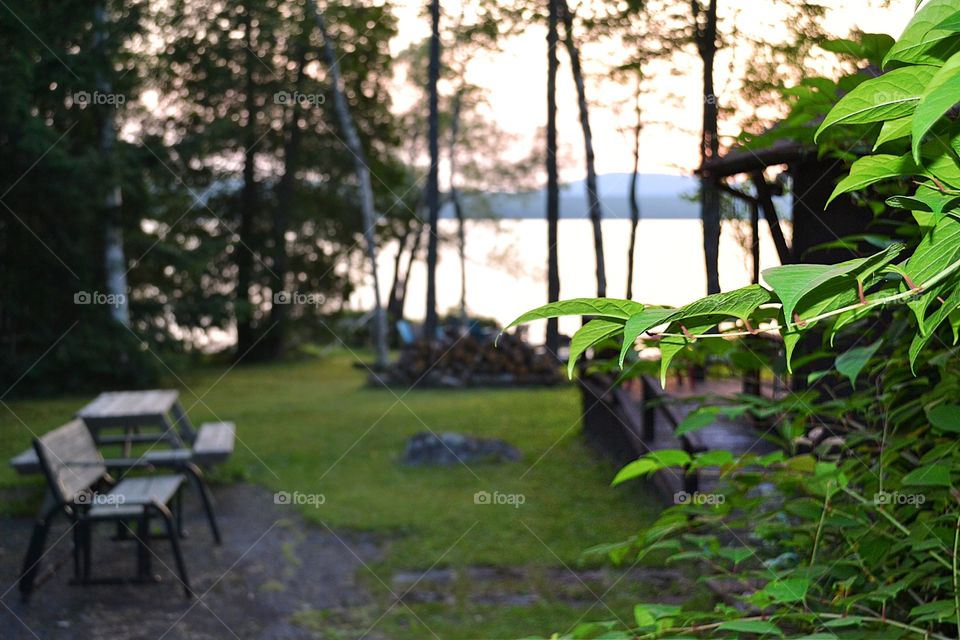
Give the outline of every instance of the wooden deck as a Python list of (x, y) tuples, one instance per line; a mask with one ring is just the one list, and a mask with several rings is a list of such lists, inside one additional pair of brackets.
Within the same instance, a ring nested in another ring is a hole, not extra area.
[[(687, 415), (702, 405), (701, 396), (730, 396), (742, 390), (742, 381), (738, 379), (712, 380), (698, 382), (669, 380), (665, 391), (656, 380), (646, 377), (631, 381), (625, 385), (611, 388), (611, 381), (597, 376), (581, 378), (584, 403), (584, 428), (588, 437), (615, 455), (619, 462), (625, 462), (650, 451), (666, 449), (680, 449), (692, 454), (712, 450), (728, 450), (736, 456), (748, 453), (765, 454), (776, 450), (775, 445), (763, 438), (764, 429), (756, 426), (747, 418), (735, 420), (720, 416), (710, 425), (681, 437), (675, 436), (674, 429)], [(679, 469), (668, 469), (657, 474), (654, 479), (665, 499), (672, 504), (677, 493), (682, 491), (708, 493), (718, 485), (719, 469), (701, 469), (696, 475), (684, 476)], [(768, 385), (763, 390), (767, 396), (780, 392)]]

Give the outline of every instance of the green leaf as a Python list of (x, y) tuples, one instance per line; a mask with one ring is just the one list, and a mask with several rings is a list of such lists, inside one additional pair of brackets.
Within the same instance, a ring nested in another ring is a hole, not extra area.
[(912, 117), (908, 115), (900, 118), (885, 121), (881, 128), (880, 132), (873, 148), (874, 152), (885, 143), (906, 137), (911, 134), (912, 122)]
[[(690, 339), (673, 335), (664, 335), (660, 340), (659, 345), (661, 356), (661, 364), (660, 368), (661, 386), (666, 386), (666, 377), (670, 362), (678, 354), (688, 345), (692, 343)], [(677, 326), (682, 324), (692, 336), (705, 333), (727, 317), (725, 316), (708, 316), (695, 318), (690, 324), (684, 323), (671, 323), (669, 333), (675, 333), (682, 330)]]
[(711, 450), (697, 455), (691, 465), (692, 470), (706, 467), (721, 467), (734, 462), (734, 454), (727, 450)]
[(694, 411), (687, 415), (677, 426), (674, 432), (677, 437), (696, 431), (716, 422), (716, 418), (719, 408), (715, 407), (705, 407)]
[(690, 455), (683, 450), (667, 449), (649, 452), (645, 457), (657, 462), (661, 468), (677, 466), (685, 466), (689, 464), (691, 460)]
[(647, 475), (667, 467), (680, 466), (687, 466), (691, 460), (689, 454), (681, 450), (660, 450), (651, 452), (636, 460), (627, 464), (617, 473), (612, 482), (612, 486), (618, 485), (628, 480)]
[(647, 475), (661, 468), (656, 461), (646, 458), (642, 458), (631, 462), (624, 466), (616, 475), (611, 483), (611, 486), (616, 486), (629, 480)]
[(952, 404), (942, 404), (926, 411), (927, 418), (936, 431), (950, 433), (960, 433), (960, 405)]
[(922, 141), (924, 137), (938, 120), (960, 100), (960, 52), (951, 57), (933, 77), (924, 91), (916, 107), (912, 120), (912, 150), (915, 161), (920, 162), (920, 150)]
[(810, 580), (803, 578), (790, 578), (770, 582), (761, 590), (752, 595), (751, 601), (759, 606), (800, 602), (804, 600), (810, 585)]
[(596, 344), (621, 332), (625, 326), (620, 322), (599, 318), (590, 321), (576, 332), (571, 340), (568, 364), (568, 376), (572, 377), (577, 359), (588, 349)]
[(827, 205), (837, 197), (842, 194), (863, 189), (878, 182), (903, 176), (913, 176), (922, 173), (922, 169), (917, 165), (909, 154), (899, 156), (887, 154), (875, 154), (857, 159), (851, 166), (849, 174), (839, 182), (828, 200)]
[(906, 486), (943, 486), (948, 487), (952, 486), (949, 468), (945, 463), (933, 463), (916, 469), (903, 478), (902, 483)]
[(675, 313), (676, 309), (666, 308), (648, 307), (639, 313), (631, 316), (627, 321), (624, 328), (624, 339), (619, 359), (619, 364), (622, 368), (626, 355), (633, 346), (637, 338), (644, 333), (657, 326), (664, 323), (667, 317)]
[(960, 10), (934, 26), (934, 29), (950, 31), (955, 33), (960, 32)]
[[(918, 355), (935, 334), (936, 329), (955, 312), (960, 303), (960, 288), (955, 278), (949, 282), (950, 294), (946, 301), (932, 314), (928, 317), (924, 317), (920, 332), (915, 334), (908, 350), (911, 370), (915, 372), (915, 365)], [(922, 299), (931, 299), (935, 297), (937, 288), (924, 294)]]
[(864, 82), (842, 98), (829, 112), (814, 135), (814, 142), (818, 140), (823, 131), (836, 124), (863, 124), (896, 119), (911, 114), (919, 101), (922, 93), (936, 72), (935, 68), (924, 66), (911, 66), (892, 71)]
[[(903, 266), (903, 271), (915, 285), (924, 285), (928, 280), (960, 259), (960, 221), (950, 216), (942, 218), (923, 238), (912, 255)], [(942, 281), (940, 285), (908, 302), (916, 317), (922, 335), (926, 336), (931, 332), (926, 319), (927, 308), (948, 283)], [(905, 291), (908, 286), (905, 282), (902, 287)]]
[(849, 175), (841, 180), (830, 197), (827, 204), (843, 193), (856, 191), (882, 181), (903, 177), (923, 176), (934, 178), (954, 188), (960, 187), (960, 168), (954, 160), (955, 150), (945, 148), (942, 143), (935, 142), (924, 146), (921, 150), (922, 165), (917, 164), (910, 153), (899, 156), (887, 154), (876, 154), (860, 158), (852, 164)]
[(954, 600), (941, 600), (922, 604), (915, 607), (910, 611), (910, 616), (914, 622), (935, 621), (942, 621), (952, 618), (955, 614), (956, 607)]
[(949, 41), (954, 33), (948, 29), (938, 29), (938, 25), (955, 14), (957, 10), (956, 0), (931, 0), (915, 14), (897, 41), (884, 58), (882, 65), (885, 69), (893, 61), (916, 64), (936, 64), (942, 61), (956, 50), (957, 43)]
[(937, 221), (940, 214), (957, 206), (960, 201), (960, 196), (941, 193), (938, 189), (925, 184), (918, 187), (913, 196), (894, 196), (887, 199), (886, 203), (891, 207), (913, 210), (919, 210), (938, 214)]
[(862, 626), (864, 619), (860, 616), (845, 616), (845, 617), (824, 621), (822, 625), (826, 628), (842, 628), (854, 626)]
[(656, 619), (646, 606), (642, 604), (636, 604), (634, 607), (634, 619), (637, 627), (640, 628), (655, 626), (656, 622)]
[[(767, 269), (762, 272), (763, 279), (774, 291), (782, 304), (784, 317), (790, 323), (799, 304), (805, 297), (828, 284), (836, 284), (840, 279), (849, 280), (849, 287), (855, 288), (857, 279), (862, 282), (896, 257), (904, 250), (904, 245), (895, 242), (884, 250), (867, 257), (851, 260), (834, 265), (800, 264), (784, 265)], [(807, 311), (814, 309), (814, 314), (822, 312), (825, 308), (807, 304)], [(834, 294), (829, 288), (822, 291)]]
[(863, 368), (869, 361), (883, 343), (882, 338), (872, 344), (864, 347), (855, 347), (850, 349), (836, 358), (835, 365), (838, 372), (850, 380), (851, 386), (855, 388), (856, 379)]
[(759, 285), (755, 284), (731, 291), (714, 294), (704, 297), (681, 308), (666, 319), (671, 322), (704, 316), (718, 316), (735, 317), (742, 320), (747, 319), (752, 312), (762, 305), (775, 301), (769, 291)]
[(632, 315), (642, 312), (645, 306), (634, 301), (608, 298), (578, 298), (551, 303), (524, 313), (505, 327), (504, 331), (520, 324), (536, 320), (571, 315), (578, 315), (595, 316), (618, 319), (625, 321)]
[(754, 555), (754, 551), (746, 547), (722, 547), (715, 552), (721, 557), (732, 561), (735, 565), (739, 565), (741, 562)]
[[(671, 323), (668, 333), (676, 333), (684, 328), (692, 335), (702, 334), (731, 316), (744, 320), (761, 305), (775, 301), (769, 290), (757, 285), (751, 285), (736, 290), (711, 295), (684, 306), (665, 319)], [(661, 361), (661, 384), (665, 386), (666, 376), (670, 361), (692, 340), (685, 337), (671, 336), (663, 336), (660, 341)]]
[(783, 638), (783, 633), (776, 625), (771, 622), (762, 620), (732, 620), (719, 625), (718, 630), (760, 634), (761, 635), (776, 635)]

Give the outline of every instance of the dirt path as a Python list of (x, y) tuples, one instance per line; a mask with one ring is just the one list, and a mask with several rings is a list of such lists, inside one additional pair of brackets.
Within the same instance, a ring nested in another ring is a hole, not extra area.
[[(155, 585), (69, 586), (72, 564), (64, 564), (54, 577), (40, 587), (29, 604), (22, 604), (15, 583), (32, 524), (28, 519), (0, 521), (0, 605), (0, 638), (83, 640), (133, 638), (156, 640), (242, 638), (285, 639), (316, 638), (317, 633), (294, 623), (299, 611), (348, 610), (373, 605), (374, 597), (360, 579), (365, 565), (380, 559), (383, 546), (369, 538), (332, 532), (321, 527), (307, 526), (293, 506), (274, 504), (272, 492), (249, 484), (215, 488), (219, 521), (225, 544), (216, 548), (191, 495), (186, 495), (185, 524), (190, 535), (183, 545), (190, 581), (200, 598), (187, 602), (168, 568), (174, 564), (167, 541), (154, 542), (154, 568), (163, 581)], [(94, 571), (109, 575), (131, 575), (135, 569), (132, 543), (113, 543), (107, 539), (113, 528), (104, 523), (94, 544)], [(68, 554), (71, 547), (65, 518), (60, 518), (49, 540), (58, 542), (47, 554), (52, 559)]]
[[(409, 607), (438, 604), (456, 612), (466, 603), (525, 608), (552, 601), (580, 607), (601, 607), (597, 598), (618, 584), (641, 584), (661, 602), (680, 602), (690, 585), (673, 571), (646, 568), (574, 570), (568, 567), (483, 567), (411, 569), (379, 577), (370, 567), (384, 558), (389, 540), (307, 524), (294, 506), (274, 503), (273, 494), (262, 487), (241, 484), (214, 488), (224, 545), (216, 547), (194, 498), (187, 493), (184, 522), (189, 534), (182, 546), (193, 588), (200, 597), (187, 602), (172, 571), (173, 559), (166, 540), (154, 541), (154, 569), (163, 580), (154, 585), (69, 586), (72, 564), (66, 561), (55, 575), (38, 589), (29, 605), (22, 604), (15, 584), (32, 525), (30, 519), (0, 520), (0, 636), (3, 640), (210, 639), (228, 638), (278, 640), (359, 638), (385, 640), (384, 620), (389, 613), (416, 616)], [(135, 558), (133, 543), (109, 541), (113, 527), (100, 524), (94, 544), (94, 574), (117, 576), (133, 575)], [(57, 520), (45, 562), (69, 556), (71, 545), (65, 518)], [(470, 620), (464, 620), (462, 629), (470, 628)]]

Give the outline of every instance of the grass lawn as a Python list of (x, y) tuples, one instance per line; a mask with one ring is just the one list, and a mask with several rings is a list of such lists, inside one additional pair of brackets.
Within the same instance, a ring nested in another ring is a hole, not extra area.
[[(393, 572), (438, 567), (499, 566), (546, 567), (575, 566), (582, 551), (591, 545), (624, 539), (653, 516), (657, 500), (636, 487), (611, 489), (608, 485), (616, 469), (587, 450), (579, 438), (579, 394), (573, 386), (538, 390), (394, 391), (366, 387), (366, 373), (353, 367), (354, 357), (338, 350), (320, 359), (270, 365), (199, 369), (184, 374), (181, 398), (194, 423), (219, 417), (237, 422), (239, 441), (233, 459), (214, 474), (219, 481), (243, 479), (285, 491), (324, 495), (326, 501), (319, 507), (299, 506), (306, 519), (337, 529), (373, 532), (388, 541), (386, 558), (371, 569), (389, 585)], [(469, 604), (470, 597), (456, 607), (427, 604), (413, 607), (427, 625), (449, 632), (441, 637), (504, 637), (559, 630), (583, 614), (584, 607), (555, 603), (512, 609)], [(410, 469), (398, 463), (408, 436), (428, 429), (507, 439), (523, 451), (521, 463)], [(7, 458), (30, 445), (31, 430), (39, 434), (64, 422), (88, 397), (10, 402), (0, 415), (0, 456)], [(0, 489), (20, 499), (6, 500), (5, 511), (34, 508), (41, 481), (19, 478), (5, 464), (0, 469)], [(392, 637), (421, 637), (424, 632), (398, 611), (383, 622)], [(474, 504), (475, 492), (523, 495), (521, 506)], [(599, 606), (594, 619), (611, 617)]]

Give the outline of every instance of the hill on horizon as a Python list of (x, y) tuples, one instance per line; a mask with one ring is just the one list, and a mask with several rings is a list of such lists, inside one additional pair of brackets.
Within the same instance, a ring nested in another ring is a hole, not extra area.
[[(699, 184), (696, 177), (661, 174), (640, 174), (639, 179), (639, 201), (642, 217), (660, 219), (686, 219), (699, 217), (699, 204), (694, 200)], [(503, 219), (543, 219), (545, 215), (546, 188), (542, 187), (532, 191), (513, 193), (474, 194), (463, 199), (467, 217), (491, 217)], [(598, 189), (605, 219), (630, 219), (630, 210), (628, 196), (631, 173), (611, 173), (597, 176)], [(560, 196), (560, 219), (574, 219), (588, 217), (585, 179), (561, 185)], [(452, 206), (448, 204), (441, 212), (441, 218), (453, 218)]]

